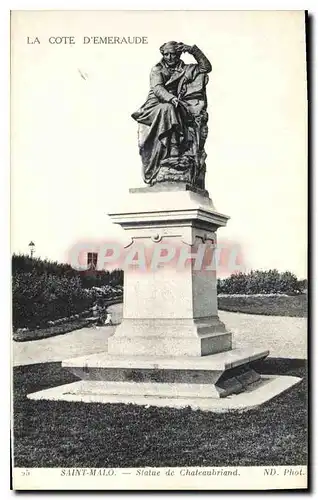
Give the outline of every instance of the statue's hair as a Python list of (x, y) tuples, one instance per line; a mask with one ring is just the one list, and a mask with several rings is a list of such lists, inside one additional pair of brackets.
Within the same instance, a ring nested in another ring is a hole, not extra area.
[(168, 46), (173, 46), (175, 49), (177, 53), (181, 54), (182, 51), (179, 49), (180, 43), (180, 42), (173, 41), (169, 41), (165, 43), (159, 49), (162, 55), (163, 55), (164, 51), (167, 45)]

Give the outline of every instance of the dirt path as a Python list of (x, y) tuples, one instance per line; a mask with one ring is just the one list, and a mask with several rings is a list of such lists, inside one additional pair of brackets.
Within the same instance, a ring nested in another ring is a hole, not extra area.
[[(306, 318), (295, 318), (272, 316), (262, 316), (219, 311), (220, 318), (233, 333), (234, 346), (247, 347), (251, 346), (270, 349), (270, 357), (306, 358), (306, 352), (307, 322)], [(22, 342), (13, 342), (13, 366), (57, 361), (83, 355), (107, 350), (107, 338), (114, 333), (115, 326), (111, 327), (91, 328), (85, 328), (62, 335), (36, 341)], [(111, 306), (113, 322), (120, 323), (122, 315), (122, 304)]]
[(253, 346), (262, 348), (269, 349), (271, 357), (278, 357), (307, 359), (307, 318), (254, 315), (219, 311), (219, 317), (226, 325), (227, 329), (233, 333), (233, 341), (235, 345), (242, 347), (249, 347)]

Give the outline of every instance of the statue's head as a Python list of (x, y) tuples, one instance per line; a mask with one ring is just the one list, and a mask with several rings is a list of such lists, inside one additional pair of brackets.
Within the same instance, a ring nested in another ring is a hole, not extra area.
[(170, 41), (160, 46), (160, 51), (166, 64), (170, 67), (173, 67), (177, 65), (180, 59), (180, 58), (182, 51), (180, 48), (180, 43), (174, 41)]

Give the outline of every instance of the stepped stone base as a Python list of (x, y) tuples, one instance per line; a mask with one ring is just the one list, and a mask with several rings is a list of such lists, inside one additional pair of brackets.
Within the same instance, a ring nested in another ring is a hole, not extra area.
[(244, 411), (258, 406), (278, 395), (301, 381), (299, 377), (265, 375), (260, 377), (258, 381), (250, 384), (243, 392), (220, 398), (212, 397), (197, 384), (192, 385), (176, 384), (165, 384), (122, 382), (110, 382), (86, 380), (44, 390), (28, 395), (29, 400), (47, 400), (90, 403), (117, 404), (133, 404), (146, 407), (153, 406), (181, 409), (189, 406), (194, 410), (200, 410), (213, 412)]
[(63, 361), (62, 366), (80, 378), (81, 381), (29, 394), (28, 398), (36, 400), (40, 399), (87, 402), (112, 403), (163, 406), (175, 408), (189, 407), (209, 411), (225, 411), (237, 409), (246, 409), (262, 404), (300, 381), (298, 377), (272, 376), (262, 376), (253, 369), (253, 362), (266, 358), (268, 351), (252, 349), (234, 349), (229, 351), (200, 357), (192, 356), (177, 357), (139, 356), (130, 357), (116, 356), (106, 353), (99, 353)]
[(252, 368), (251, 364), (255, 361), (263, 359), (268, 355), (269, 351), (250, 349), (233, 349), (233, 350), (216, 354), (199, 357), (193, 356), (182, 356), (178, 357), (156, 356), (115, 356), (108, 353), (99, 353), (63, 361), (61, 366), (83, 380), (103, 381), (108, 383), (115, 382), (125, 382), (161, 384), (197, 384), (197, 390), (200, 384), (208, 389), (210, 397), (221, 397), (240, 390), (244, 390), (245, 386), (257, 380), (259, 376)]
[(116, 334), (108, 339), (108, 353), (114, 355), (134, 356), (151, 354), (153, 356), (204, 356), (208, 354), (215, 354), (232, 349), (232, 333), (225, 330), (225, 326), (216, 315), (207, 318), (193, 319), (128, 319), (124, 319), (120, 325), (116, 328)]

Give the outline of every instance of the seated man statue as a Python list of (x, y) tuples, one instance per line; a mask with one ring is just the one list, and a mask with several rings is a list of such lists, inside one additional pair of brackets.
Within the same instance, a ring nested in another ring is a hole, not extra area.
[[(152, 68), (150, 76), (150, 90), (147, 100), (139, 110), (131, 115), (139, 124), (139, 148), (143, 166), (143, 178), (145, 183), (152, 185), (159, 182), (186, 182), (204, 190), (205, 164), (205, 155), (204, 146), (207, 135), (207, 125), (208, 117), (207, 110), (206, 86), (208, 79), (207, 73), (212, 69), (210, 62), (198, 47), (170, 41), (160, 47), (162, 57), (161, 61)], [(185, 64), (180, 57), (183, 52), (191, 53), (196, 60), (196, 64)]]

